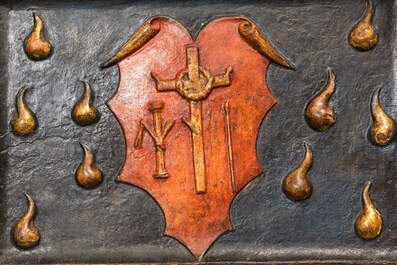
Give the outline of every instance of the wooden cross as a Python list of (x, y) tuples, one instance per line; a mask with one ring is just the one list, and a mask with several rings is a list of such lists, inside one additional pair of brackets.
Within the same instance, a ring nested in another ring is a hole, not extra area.
[(186, 47), (187, 57), (187, 68), (179, 74), (174, 80), (161, 80), (154, 72), (152, 75), (156, 82), (156, 89), (159, 91), (167, 91), (174, 90), (178, 91), (181, 96), (189, 100), (190, 108), (190, 120), (184, 117), (181, 118), (184, 123), (189, 127), (192, 133), (192, 139), (193, 157), (195, 180), (195, 189), (197, 194), (206, 193), (205, 157), (202, 119), (202, 108), (201, 101), (210, 95), (213, 88), (230, 85), (231, 81), (230, 75), (232, 71), (232, 67), (227, 67), (225, 74), (221, 75), (213, 76), (211, 72), (200, 66), (199, 61), (199, 54), (198, 47), (194, 45)]

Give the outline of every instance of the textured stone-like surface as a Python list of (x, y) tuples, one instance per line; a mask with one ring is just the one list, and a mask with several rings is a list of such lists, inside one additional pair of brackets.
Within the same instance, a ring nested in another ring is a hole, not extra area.
[[(194, 36), (210, 20), (227, 15), (244, 15), (252, 19), (280, 50), (294, 62), (296, 68), (293, 72), (271, 63), (267, 75), (268, 87), (279, 102), (266, 117), (259, 132), (257, 152), (266, 175), (256, 179), (240, 192), (231, 207), (231, 220), (235, 231), (219, 238), (203, 259), (207, 261), (246, 260), (329, 259), (397, 259), (395, 248), (397, 244), (396, 178), (396, 142), (384, 148), (375, 147), (366, 139), (370, 119), (369, 104), (371, 93), (377, 84), (382, 86), (381, 101), (386, 111), (395, 117), (397, 104), (393, 79), (393, 0), (375, 1), (374, 24), (379, 35), (379, 44), (369, 52), (357, 52), (349, 46), (347, 39), (350, 29), (361, 16), (367, 1), (288, 1), (179, 1), (168, 2), (158, 1), (27, 1), (0, 1), (1, 50), (0, 107), (1, 148), (0, 201), (0, 263), (103, 262), (130, 262), (195, 261), (190, 252), (174, 239), (161, 236), (165, 225), (162, 211), (151, 197), (140, 189), (113, 181), (123, 164), (125, 145), (120, 126), (105, 104), (115, 92), (119, 80), (117, 67), (101, 70), (98, 66), (113, 54), (146, 19), (155, 15), (168, 15), (181, 21)], [(305, 123), (303, 114), (306, 102), (325, 84), (327, 66), (332, 66), (337, 77), (336, 90), (331, 102), (337, 117), (336, 125), (323, 134), (313, 131)], [(309, 143), (313, 149), (314, 163), (309, 175), (314, 189), (310, 199), (301, 203), (290, 202), (281, 191), (282, 180), (302, 158), (302, 141)], [(34, 250), (22, 252), (13, 247), (10, 237), (11, 226), (24, 210), (23, 190), (35, 198), (38, 210), (36, 223), (42, 233), (42, 242)], [(361, 209), (360, 193), (367, 180), (372, 180), (371, 197), (384, 218), (384, 231), (375, 241), (364, 242), (354, 234), (353, 224)], [(25, 97), (40, 122), (37, 134), (21, 138), (9, 134), (9, 123), (14, 114), (14, 98), (19, 88), (27, 83), (35, 86)], [(48, 38), (54, 46), (54, 53), (47, 61), (31, 62), (23, 52), (23, 41), (32, 28), (32, 11), (38, 11), (46, 24)], [(86, 191), (77, 186), (73, 177), (82, 154), (78, 141), (88, 143), (96, 153), (98, 166), (103, 170), (104, 182), (96, 190)], [(78, 127), (71, 119), (71, 111), (81, 92), (81, 78), (91, 83), (95, 92), (95, 103), (102, 115), (100, 121), (92, 127)]]

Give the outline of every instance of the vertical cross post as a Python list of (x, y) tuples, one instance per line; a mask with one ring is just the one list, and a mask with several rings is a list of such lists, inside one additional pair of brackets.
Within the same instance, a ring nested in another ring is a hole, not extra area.
[[(191, 129), (192, 133), (193, 162), (194, 166), (195, 180), (195, 187), (196, 193), (200, 194), (206, 192), (206, 183), (205, 162), (204, 143), (202, 125), (202, 117), (201, 100), (190, 100), (190, 121), (183, 117), (182, 116), (182, 121)], [(200, 88), (201, 84), (200, 76), (198, 48), (195, 46), (188, 46), (187, 49), (187, 79), (192, 83), (195, 88)]]

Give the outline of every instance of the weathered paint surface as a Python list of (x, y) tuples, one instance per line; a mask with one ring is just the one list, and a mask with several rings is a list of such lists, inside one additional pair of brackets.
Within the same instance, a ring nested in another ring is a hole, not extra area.
[[(166, 220), (165, 234), (174, 237), (187, 246), (196, 257), (200, 257), (220, 235), (232, 229), (229, 216), (230, 204), (236, 194), (232, 189), (228, 158), (228, 149), (224, 108), (226, 100), (230, 105), (231, 134), (233, 139), (233, 147), (236, 192), (263, 171), (256, 157), (256, 140), (259, 127), (265, 114), (277, 102), (266, 87), (266, 72), (270, 61), (262, 56), (245, 42), (238, 33), (238, 26), (246, 18), (232, 17), (215, 20), (208, 24), (199, 34), (194, 42), (186, 28), (174, 19), (161, 18), (161, 31), (140, 50), (119, 63), (120, 71), (120, 84), (117, 92), (110, 102), (110, 106), (122, 126), (125, 135), (127, 152), (124, 166), (117, 180), (141, 187), (153, 196), (163, 210)], [(160, 73), (163, 79), (174, 79), (177, 73), (186, 68), (186, 46), (194, 43), (198, 46), (201, 66), (215, 74), (222, 74), (227, 66), (231, 66), (233, 70), (231, 85), (214, 89), (208, 97), (203, 100), (202, 107), (207, 192), (198, 195), (195, 191), (191, 132), (181, 121), (181, 117), (189, 116), (189, 102), (174, 91), (164, 92), (157, 92), (151, 72)], [(148, 134), (144, 139), (141, 149), (134, 148), (134, 141), (139, 130), (141, 117), (151, 121), (151, 115), (146, 107), (148, 101), (160, 100), (166, 104), (162, 112), (162, 118), (177, 121), (166, 140), (165, 164), (170, 176), (165, 180), (152, 178), (155, 171), (155, 149)]]
[[(375, 14), (372, 21), (379, 38), (378, 44), (370, 51), (360, 52), (350, 46), (348, 39), (351, 28), (362, 18), (367, 1), (323, 0), (253, 0), (203, 1), (61, 0), (3, 0), (0, 5), (0, 74), (0, 118), (0, 168), (0, 252), (0, 264), (115, 263), (174, 263), (195, 262), (195, 258), (179, 241), (163, 235), (165, 220), (161, 208), (148, 193), (137, 187), (114, 181), (124, 163), (126, 149), (123, 133), (117, 120), (106, 104), (115, 92), (120, 80), (118, 66), (105, 69), (98, 67), (120, 48), (131, 34), (151, 16), (165, 15), (177, 18), (195, 37), (207, 22), (224, 16), (243, 15), (249, 17), (296, 66), (294, 72), (271, 63), (267, 72), (267, 83), (271, 92), (279, 101), (265, 117), (257, 136), (256, 153), (265, 172), (245, 186), (234, 199), (229, 211), (234, 232), (224, 234), (210, 248), (202, 259), (206, 263), (234, 263), (241, 261), (288, 264), (310, 259), (309, 264), (341, 263), (372, 264), (396, 263), (397, 256), (396, 144), (395, 140), (385, 147), (374, 146), (367, 138), (371, 123), (370, 98), (376, 87), (383, 87), (379, 97), (382, 107), (392, 118), (396, 118), (397, 92), (393, 65), (397, 65), (395, 4), (393, 0), (374, 1)], [(328, 131), (319, 133), (308, 126), (303, 115), (308, 102), (327, 81), (326, 66), (332, 67), (337, 77), (335, 92), (330, 101), (338, 120)], [(309, 177), (314, 187), (310, 199), (298, 203), (290, 201), (281, 190), (283, 178), (304, 158), (303, 141), (312, 147), (315, 159)], [(24, 190), (36, 200), (38, 212), (35, 223), (42, 233), (40, 244), (30, 251), (23, 252), (15, 248), (10, 230), (26, 208)], [(384, 220), (382, 232), (376, 240), (366, 241), (355, 235), (354, 224), (362, 209), (361, 198), (362, 189), (369, 180), (371, 184), (370, 196)], [(47, 30), (46, 37), (54, 46), (54, 53), (47, 60), (36, 62), (29, 59), (24, 51), (23, 42), (31, 31), (33, 10), (40, 14)], [(30, 84), (34, 88), (26, 93), (26, 103), (37, 116), (38, 126), (36, 133), (22, 137), (10, 133), (10, 122), (16, 113), (15, 98), (19, 88)], [(94, 190), (86, 190), (76, 185), (75, 174), (84, 153), (78, 142), (88, 143), (95, 152), (97, 165), (103, 172), (103, 183)], [(92, 84), (94, 102), (102, 118), (92, 126), (80, 127), (72, 119), (71, 112), (82, 93), (81, 79)], [(148, 111), (146, 119), (152, 120)]]

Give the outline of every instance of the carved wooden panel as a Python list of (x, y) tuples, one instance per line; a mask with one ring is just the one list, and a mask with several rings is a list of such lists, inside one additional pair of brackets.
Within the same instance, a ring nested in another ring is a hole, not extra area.
[(126, 0), (20, 1), (0, 0), (0, 100), (0, 264), (184, 263), (347, 264), (393, 264), (397, 263), (396, 156), (395, 123), (396, 117), (395, 68), (396, 4), (393, 0), (321, 1), (268, 0), (264, 1), (132, 1)]

